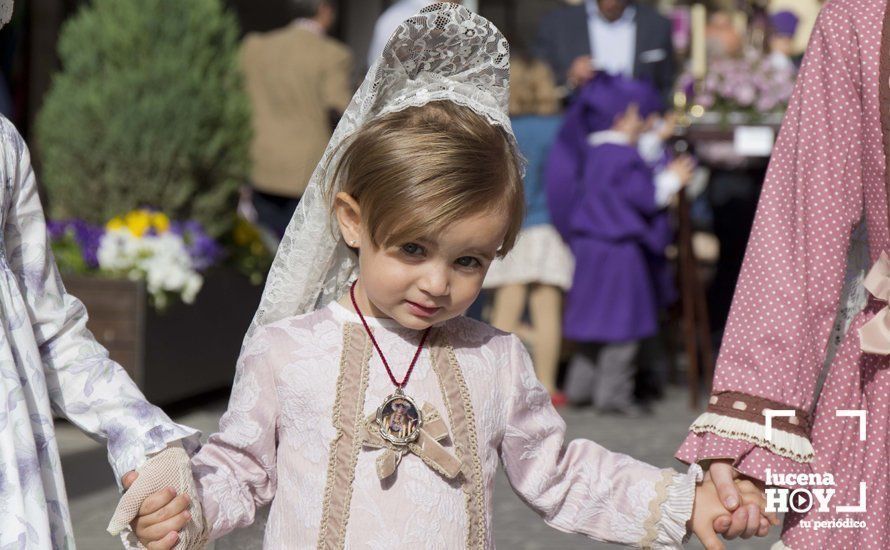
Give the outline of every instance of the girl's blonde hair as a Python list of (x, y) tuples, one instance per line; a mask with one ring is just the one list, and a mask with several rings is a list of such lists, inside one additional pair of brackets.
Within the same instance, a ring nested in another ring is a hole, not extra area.
[(391, 246), (438, 234), (455, 221), (483, 213), (506, 210), (509, 221), (505, 239), (497, 254), (502, 257), (512, 248), (523, 221), (525, 206), (519, 156), (507, 133), (470, 109), (447, 101), (438, 101), (385, 115), (368, 123), (352, 137), (335, 169), (333, 181), (340, 182), (340, 189), (353, 197), (360, 206), (363, 219), (375, 246)]

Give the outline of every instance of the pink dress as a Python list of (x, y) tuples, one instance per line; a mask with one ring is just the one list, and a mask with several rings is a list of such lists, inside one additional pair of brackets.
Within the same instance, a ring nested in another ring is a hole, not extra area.
[[(695, 423), (676, 456), (687, 463), (712, 458), (732, 458), (738, 471), (761, 480), (768, 474), (800, 473), (831, 474), (804, 488), (836, 490), (825, 512), (817, 504), (807, 511), (806, 499), (795, 504), (802, 512), (786, 514), (782, 543), (794, 549), (890, 549), (888, 483), (890, 375), (887, 358), (861, 352), (858, 330), (887, 304), (867, 295), (862, 286), (863, 275), (889, 246), (886, 159), (883, 146), (879, 84), (890, 92), (890, 82), (878, 77), (882, 63), (882, 28), (887, 4), (886, 0), (834, 0), (823, 7), (770, 166), (720, 356), (709, 409)], [(771, 439), (765, 438), (763, 409), (796, 410), (794, 418), (774, 418)], [(829, 366), (824, 384), (817, 394), (823, 364)], [(865, 510), (847, 510), (838, 507), (858, 507), (862, 496)], [(860, 419), (866, 423), (864, 441), (860, 437)], [(813, 521), (833, 521), (817, 529)]]
[[(517, 338), (467, 318), (456, 318), (434, 328), (404, 392), (420, 403), (426, 402), (441, 413), (450, 435), (442, 444), (462, 465), (458, 479), (448, 479), (412, 453), (403, 456), (393, 475), (380, 480), (378, 460), (385, 451), (362, 444), (360, 425), (394, 390), (355, 313), (335, 303), (314, 312), (261, 327), (243, 351), (231, 400), (219, 430), (192, 460), (198, 488), (212, 539), (253, 522), (257, 507), (272, 501), (264, 542), (265, 548), (493, 548), (491, 505), (495, 472), (502, 461), (514, 490), (555, 529), (582, 533), (593, 538), (644, 547), (679, 548), (690, 516), (698, 467), (685, 474), (661, 470), (581, 439), (564, 444), (565, 425), (535, 376), (529, 356)], [(397, 376), (402, 374), (418, 346), (419, 334), (390, 320), (368, 319)]]

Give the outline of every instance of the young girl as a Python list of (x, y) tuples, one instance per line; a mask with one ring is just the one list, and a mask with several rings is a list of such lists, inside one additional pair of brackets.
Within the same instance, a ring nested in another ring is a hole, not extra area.
[[(525, 218), (515, 246), (507, 257), (492, 263), (482, 288), (494, 289), (493, 305), (490, 321), (493, 326), (503, 331), (516, 333), (524, 342), (530, 344), (537, 376), (550, 394), (555, 406), (565, 405), (565, 397), (557, 388), (557, 374), (562, 335), (561, 331), (562, 297), (571, 284), (573, 264), (571, 253), (551, 223), (543, 180), (547, 155), (560, 127), (562, 118), (558, 113), (559, 99), (552, 73), (544, 62), (527, 55), (516, 55), (515, 40), (513, 44), (510, 77), (511, 86), (510, 101), (511, 124), (520, 152), (528, 163), (524, 179), (526, 206)], [(526, 307), (529, 311), (530, 325), (522, 322)]]
[[(698, 483), (700, 469), (694, 465), (687, 475), (655, 468), (580, 439), (564, 445), (565, 425), (535, 376), (530, 359), (518, 338), (461, 316), (477, 296), (491, 261), (509, 252), (523, 219), (522, 183), (507, 115), (507, 43), (489, 22), (457, 5), (437, 3), (401, 25), (347, 111), (283, 241), (253, 328), (248, 332), (228, 410), (218, 432), (192, 460), (210, 539), (251, 523), (258, 507), (272, 502), (264, 543), (266, 548), (492, 548), (491, 509), (494, 476), (501, 461), (515, 490), (554, 527), (599, 539), (647, 547), (679, 547), (690, 525), (715, 548), (712, 520), (724, 513), (711, 483)], [(151, 548), (168, 548), (173, 541), (166, 521), (181, 509), (168, 493), (146, 498), (134, 527), (144, 543), (163, 540)], [(763, 502), (751, 485), (740, 485), (748, 501)]]

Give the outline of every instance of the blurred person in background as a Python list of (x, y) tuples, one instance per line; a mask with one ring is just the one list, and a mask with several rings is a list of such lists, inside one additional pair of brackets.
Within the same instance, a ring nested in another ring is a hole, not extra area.
[(745, 42), (745, 38), (737, 26), (733, 18), (735, 12), (730, 10), (717, 10), (709, 15), (706, 30), (707, 51), (709, 60), (737, 57), (743, 53)]
[(671, 94), (675, 77), (675, 64), (670, 21), (649, 6), (630, 0), (585, 0), (582, 4), (562, 7), (546, 15), (539, 26), (536, 53), (548, 62), (556, 77), (558, 84), (574, 89), (589, 81), (597, 71), (649, 80), (665, 99)]
[(564, 390), (571, 404), (582, 405), (591, 402), (600, 412), (637, 417), (649, 412), (634, 402), (633, 395), (637, 355), (641, 342), (657, 334), (659, 318), (659, 273), (651, 257), (663, 255), (672, 238), (665, 209), (674, 193), (688, 183), (692, 171), (681, 166), (673, 193), (659, 192), (654, 173), (639, 153), (638, 142), (649, 115), (647, 98), (658, 93), (651, 86), (619, 76), (599, 73), (579, 93), (565, 115), (565, 120), (549, 156), (546, 174), (547, 197), (554, 225), (571, 248), (576, 262), (572, 285), (566, 303), (564, 336), (578, 344), (570, 364)]
[[(520, 151), (528, 163), (523, 181), (526, 200), (526, 216), (514, 249), (504, 258), (493, 262), (485, 279), (484, 288), (495, 289), (491, 320), (492, 325), (507, 332), (514, 332), (530, 347), (537, 376), (549, 393), (554, 406), (566, 404), (566, 398), (557, 388), (557, 371), (562, 340), (562, 295), (571, 285), (574, 262), (571, 253), (551, 223), (543, 180), (546, 159), (563, 119), (558, 113), (560, 101), (552, 73), (544, 61), (531, 57), (518, 39), (512, 38), (511, 42), (510, 93), (510, 118)], [(530, 324), (522, 323), (527, 308)]]
[(280, 238), (289, 222), (332, 133), (334, 122), (348, 105), (352, 94), (350, 80), (353, 58), (347, 47), (327, 35), (335, 21), (336, 13), (332, 0), (291, 0), (297, 17), (289, 26), (266, 33), (251, 33), (244, 38), (240, 58), (252, 111), (253, 140), (251, 145), (253, 204), (260, 224)]
[(367, 55), (367, 64), (369, 68), (381, 55), (387, 42), (394, 31), (402, 22), (416, 14), (424, 7), (441, 1), (461, 4), (461, 0), (399, 0), (393, 4), (382, 13), (376, 21), (372, 38)]
[(801, 58), (794, 53), (794, 39), (799, 23), (799, 18), (793, 13), (789, 11), (776, 12), (770, 16), (769, 62), (778, 69), (789, 70), (795, 70)]
[(802, 56), (806, 48), (812, 33), (817, 17), (825, 2), (822, 0), (768, 0), (768, 4), (767, 8), (769, 13), (774, 14), (785, 11), (793, 13), (798, 19), (798, 24), (794, 34), (792, 47), (794, 56)]

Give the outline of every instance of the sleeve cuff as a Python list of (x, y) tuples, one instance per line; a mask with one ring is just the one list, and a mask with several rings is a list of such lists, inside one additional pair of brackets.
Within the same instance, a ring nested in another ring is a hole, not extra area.
[(653, 545), (654, 548), (682, 548), (684, 543), (687, 539), (687, 523), (692, 515), (696, 487), (703, 477), (702, 468), (697, 464), (692, 464), (686, 474), (675, 473), (668, 489), (667, 498), (660, 504), (661, 520), (658, 525), (658, 533)]
[(163, 450), (173, 443), (180, 442), (190, 456), (194, 454), (200, 446), (200, 432), (192, 428), (171, 422), (157, 425), (135, 438), (123, 437), (108, 441), (108, 459), (113, 471), (119, 491), (124, 491), (120, 480), (125, 474), (133, 470), (137, 470), (149, 457)]
[(811, 463), (814, 458), (814, 451), (809, 438), (810, 425), (809, 414), (792, 406), (768, 399), (739, 392), (723, 391), (711, 396), (707, 410), (694, 421), (689, 430), (697, 434), (710, 433), (732, 440), (742, 441), (762, 447), (775, 454), (799, 463)]
[(765, 480), (767, 468), (775, 472), (780, 472), (792, 474), (811, 473), (810, 463), (802, 463), (778, 455), (764, 448), (743, 440), (729, 439), (713, 433), (699, 433), (691, 432), (676, 453), (675, 457), (679, 460), (688, 464), (701, 464), (707, 461), (721, 459), (731, 459), (733, 467), (741, 473), (753, 479)]

